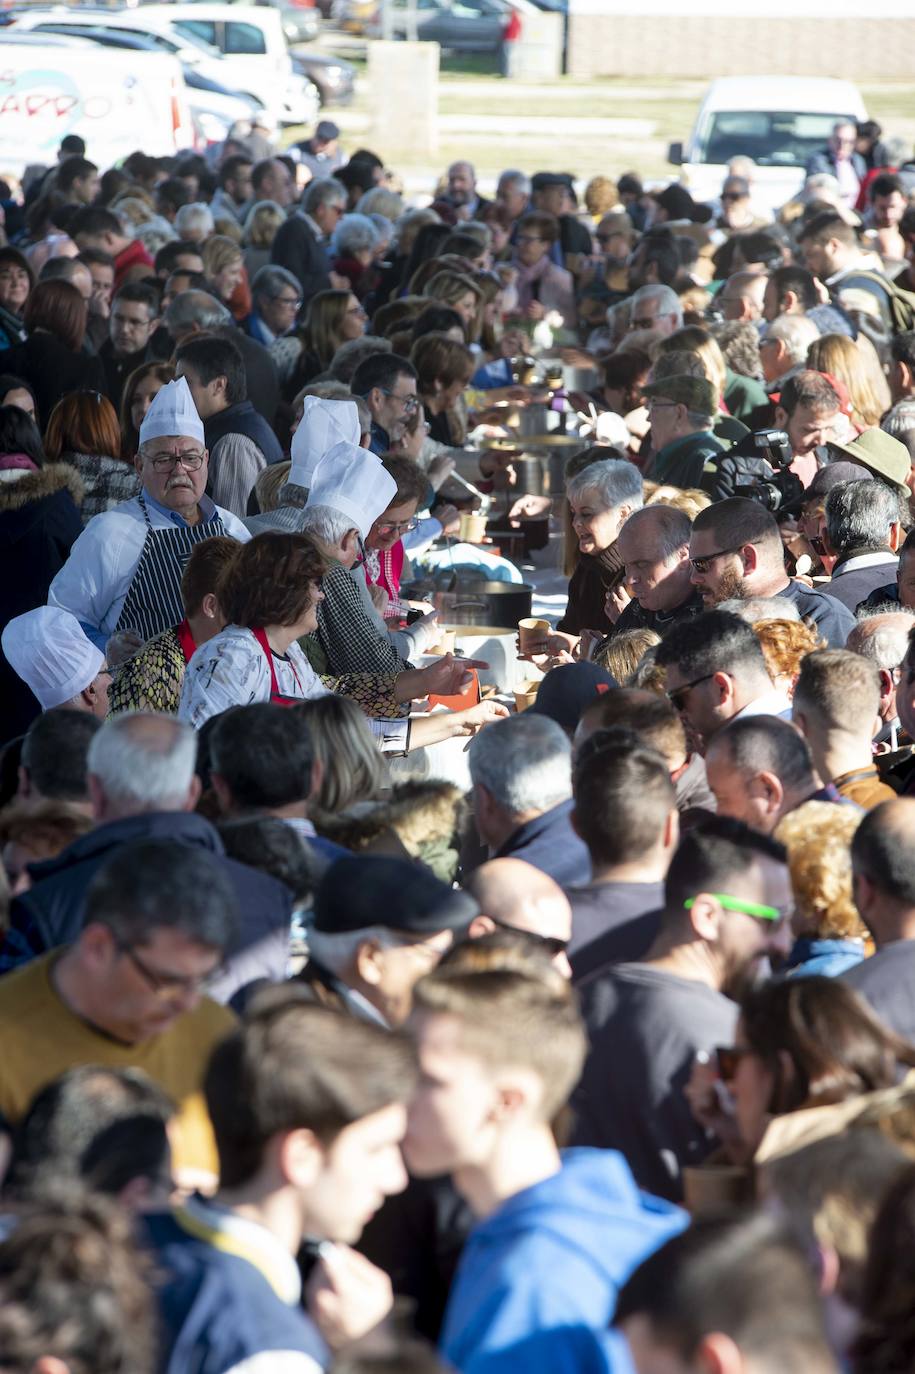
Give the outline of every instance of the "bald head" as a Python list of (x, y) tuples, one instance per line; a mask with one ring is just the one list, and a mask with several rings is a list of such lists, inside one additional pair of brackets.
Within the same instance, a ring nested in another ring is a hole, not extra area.
[[(514, 858), (501, 858), (485, 863), (472, 874), (464, 885), (479, 904), (481, 914), (470, 925), (470, 937), (481, 935), (494, 928), (514, 929), (542, 939), (557, 940), (567, 944), (571, 936), (571, 906), (563, 891), (554, 880), (533, 866)], [(553, 960), (566, 976), (571, 975), (564, 949)]]
[(879, 804), (865, 815), (852, 840), (851, 848), (852, 868), (855, 879), (855, 900), (862, 918), (879, 947), (899, 939), (915, 939), (915, 798), (899, 798)]
[(767, 278), (760, 273), (745, 270), (733, 274), (727, 280), (718, 298), (718, 302), (722, 305), (725, 317), (728, 321), (751, 322), (761, 319), (763, 308), (763, 300)]

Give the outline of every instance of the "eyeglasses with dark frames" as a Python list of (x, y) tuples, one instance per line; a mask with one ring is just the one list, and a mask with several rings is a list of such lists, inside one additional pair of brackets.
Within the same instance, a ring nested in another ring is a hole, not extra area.
[(714, 677), (716, 672), (711, 672), (689, 682), (676, 689), (666, 691), (668, 698), (678, 712), (682, 713), (685, 709), (688, 693), (696, 686)]
[(738, 553), (747, 546), (754, 543), (754, 541), (743, 541), (740, 545), (722, 549), (705, 556), (695, 557), (690, 557), (689, 561), (693, 570), (703, 575), (708, 572), (712, 563), (717, 559), (723, 556)]
[(221, 970), (219, 966), (205, 975), (199, 976), (188, 976), (164, 972), (153, 968), (140, 957), (131, 945), (119, 945), (120, 952), (124, 954), (153, 992), (159, 997), (166, 999), (177, 994), (203, 991), (214, 982)]
[(205, 454), (197, 450), (177, 455), (151, 455), (150, 461), (155, 471), (162, 473), (173, 471), (179, 464), (188, 471), (198, 471), (204, 462)]

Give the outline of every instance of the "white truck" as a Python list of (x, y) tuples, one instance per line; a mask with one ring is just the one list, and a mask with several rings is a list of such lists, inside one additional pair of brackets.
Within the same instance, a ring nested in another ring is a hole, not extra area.
[(685, 143), (674, 143), (669, 146), (668, 161), (683, 168), (681, 179), (697, 201), (712, 201), (718, 196), (731, 159), (739, 155), (751, 157), (756, 165), (753, 175), (753, 203), (771, 213), (795, 195), (803, 185), (806, 164), (811, 155), (826, 146), (834, 124), (840, 119), (855, 121), (867, 118), (863, 99), (854, 84), (838, 79), (755, 76), (721, 78), (710, 84), (702, 102), (691, 133)]
[(82, 39), (21, 34), (7, 30), (0, 41), (0, 172), (19, 176), (28, 164), (54, 164), (61, 139), (69, 133), (84, 137), (90, 155), (100, 167), (110, 166), (139, 148), (153, 156), (165, 156), (193, 146), (195, 137), (180, 63), (166, 54), (109, 50)]

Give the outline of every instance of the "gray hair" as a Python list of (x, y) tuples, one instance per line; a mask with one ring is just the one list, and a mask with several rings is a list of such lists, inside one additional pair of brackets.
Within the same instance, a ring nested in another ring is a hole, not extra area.
[(674, 507), (658, 504), (635, 511), (625, 522), (620, 532), (626, 531), (640, 537), (646, 550), (665, 561), (671, 558), (689, 542), (692, 526), (692, 522), (686, 513)]
[(786, 597), (757, 597), (744, 600), (736, 598), (722, 602), (715, 609), (719, 611), (725, 611), (737, 616), (746, 623), (751, 625), (760, 622), (778, 620), (800, 622), (801, 616), (796, 604)]
[(209, 206), (202, 202), (195, 202), (180, 207), (175, 216), (174, 228), (180, 238), (184, 239), (190, 234), (196, 231), (200, 231), (202, 237), (207, 237), (214, 232), (215, 225), (214, 218)]
[(191, 727), (172, 716), (148, 713), (130, 713), (107, 720), (90, 742), (86, 770), (98, 780), (110, 808), (124, 816), (159, 811), (174, 811), (185, 807), (194, 776), (197, 752), (197, 738)]
[(307, 932), (308, 955), (339, 978), (351, 967), (359, 949), (365, 943), (371, 942), (383, 949), (402, 945), (405, 940), (387, 927), (371, 926), (360, 930), (330, 933), (309, 928)]
[(356, 527), (352, 518), (341, 513), (331, 506), (318, 504), (305, 506), (300, 519), (300, 530), (310, 533), (320, 542), (333, 547), (341, 545), (347, 534)]
[(398, 193), (383, 186), (375, 186), (363, 193), (355, 207), (357, 213), (367, 216), (377, 214), (392, 222), (398, 219), (404, 210), (404, 203), (402, 198)]
[(634, 464), (625, 459), (608, 459), (594, 462), (573, 477), (567, 484), (566, 494), (569, 499), (580, 497), (586, 492), (594, 492), (604, 510), (613, 510), (627, 503), (637, 510), (643, 506), (643, 482), (641, 474)]
[(386, 246), (390, 243), (394, 235), (395, 227), (393, 221), (386, 216), (378, 212), (373, 211), (369, 213), (368, 217), (374, 226), (378, 235), (378, 241)]
[(880, 669), (892, 672), (902, 663), (907, 654), (910, 633), (915, 623), (915, 611), (898, 605), (893, 605), (860, 616), (857, 623), (848, 636), (846, 643), (848, 649), (870, 660)]
[(467, 753), (472, 782), (485, 788), (499, 806), (512, 816), (532, 811), (541, 813), (569, 799), (572, 794), (571, 771), (571, 743), (562, 728), (546, 716), (530, 712), (509, 717), (491, 726), (474, 737)]
[(820, 336), (820, 331), (814, 322), (806, 316), (780, 315), (770, 323), (763, 337), (776, 340), (782, 343), (791, 366), (806, 363), (808, 349)]
[(137, 227), (134, 231), (134, 237), (143, 244), (147, 251), (154, 256), (166, 243), (175, 241), (177, 237), (172, 226), (166, 218), (157, 215)]
[(337, 350), (332, 359), (328, 372), (331, 378), (348, 386), (355, 372), (361, 363), (372, 354), (393, 352), (391, 341), (372, 334), (364, 337), (345, 341)]
[(271, 299), (278, 297), (283, 287), (288, 287), (294, 290), (298, 299), (301, 295), (301, 284), (298, 279), (290, 270), (277, 265), (269, 264), (260, 268), (255, 275), (251, 283), (252, 295), (256, 296), (261, 295)]
[(884, 414), (880, 422), (880, 428), (907, 446), (911, 457), (915, 460), (915, 399), (910, 398), (899, 401)]
[(325, 205), (346, 204), (347, 196), (346, 189), (342, 183), (332, 178), (325, 178), (312, 181), (307, 187), (302, 197), (302, 206), (306, 213), (310, 214)]
[(874, 479), (839, 483), (829, 491), (825, 504), (826, 529), (829, 543), (836, 552), (843, 555), (858, 549), (884, 546), (888, 543), (891, 525), (899, 522), (899, 500), (897, 494), (882, 482)]
[(374, 250), (378, 242), (378, 233), (371, 221), (365, 214), (347, 214), (341, 218), (334, 231), (331, 242), (332, 252), (339, 256), (347, 256), (366, 250)]
[(659, 284), (650, 284), (640, 288), (635, 292), (630, 301), (631, 313), (634, 314), (638, 305), (647, 302), (657, 302), (657, 316), (674, 315), (676, 319), (678, 328), (682, 326), (683, 320), (682, 302), (677, 294), (670, 286)]
[(196, 290), (189, 290), (178, 294), (170, 303), (164, 314), (163, 321), (169, 334), (174, 339), (198, 326), (202, 331), (209, 331), (232, 323), (231, 313), (221, 302), (207, 292)]
[(507, 169), (500, 174), (497, 185), (501, 186), (505, 182), (515, 187), (519, 194), (530, 195), (531, 191), (531, 184), (530, 179), (524, 172), (514, 169)]

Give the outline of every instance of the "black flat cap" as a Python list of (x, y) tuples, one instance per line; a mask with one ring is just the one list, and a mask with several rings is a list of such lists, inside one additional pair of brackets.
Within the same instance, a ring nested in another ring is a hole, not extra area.
[(338, 860), (325, 873), (315, 893), (312, 925), (315, 930), (328, 934), (353, 932), (372, 927), (380, 927), (427, 937), (441, 931), (464, 928), (479, 912), (479, 906), (467, 892), (453, 889), (438, 879), (425, 866), (386, 856), (355, 856)]

